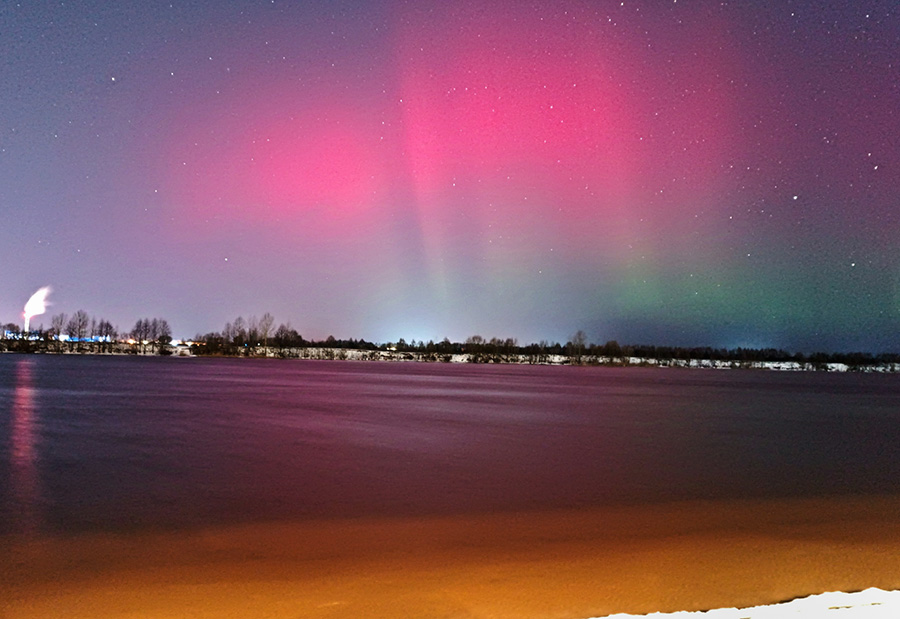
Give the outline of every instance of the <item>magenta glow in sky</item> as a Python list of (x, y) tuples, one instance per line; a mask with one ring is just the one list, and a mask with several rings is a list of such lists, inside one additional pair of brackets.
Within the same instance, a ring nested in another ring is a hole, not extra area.
[(464, 338), (470, 335), (562, 340), (581, 328), (595, 341), (693, 345), (882, 350), (900, 348), (900, 145), (898, 139), (900, 19), (892, 3), (813, 3), (630, 2), (276, 3), (34, 3), (2, 7), (5, 49), (0, 100), (0, 203), (7, 223), (0, 231), (0, 260), (4, 266), (0, 320), (14, 320), (23, 295), (52, 278), (59, 312), (84, 309), (128, 329), (140, 315), (162, 315), (181, 337), (220, 329), (228, 319), (270, 312), (308, 337), (360, 337), (372, 340)]

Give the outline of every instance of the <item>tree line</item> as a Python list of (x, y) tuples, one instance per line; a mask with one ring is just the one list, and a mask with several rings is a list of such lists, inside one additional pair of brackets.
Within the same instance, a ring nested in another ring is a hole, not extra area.
[[(601, 344), (589, 342), (584, 331), (577, 331), (566, 343), (543, 341), (521, 345), (516, 338), (487, 338), (476, 334), (461, 342), (451, 342), (447, 337), (440, 341), (406, 340), (401, 338), (395, 342), (375, 343), (360, 339), (338, 339), (331, 335), (323, 340), (306, 340), (288, 323), (274, 327), (274, 320), (268, 312), (260, 319), (239, 317), (227, 323), (222, 331), (195, 336), (191, 351), (198, 355), (244, 356), (298, 356), (296, 349), (316, 349), (376, 351), (414, 354), (419, 360), (448, 361), (454, 355), (466, 354), (472, 362), (504, 362), (513, 360), (537, 363), (547, 363), (563, 357), (571, 364), (604, 364), (621, 365), (653, 359), (686, 361), (705, 360), (745, 364), (759, 362), (793, 362), (819, 368), (834, 362), (854, 367), (884, 365), (900, 362), (900, 354), (892, 353), (875, 354), (863, 352), (833, 353), (818, 352), (810, 354), (788, 352), (778, 348), (732, 348), (659, 346), (653, 345), (621, 345), (613, 339)], [(345, 358), (345, 355), (335, 354), (328, 358)]]
[(50, 320), (50, 328), (44, 328), (43, 324), (25, 334), (16, 323), (8, 323), (0, 329), (0, 350), (19, 351), (31, 351), (38, 349), (53, 352), (108, 353), (119, 352), (130, 352), (144, 354), (171, 354), (172, 331), (167, 321), (160, 318), (145, 318), (137, 320), (131, 331), (121, 331), (109, 321), (91, 316), (84, 310), (78, 310), (71, 315), (64, 313), (53, 315)]
[[(621, 345), (613, 339), (602, 344), (589, 342), (584, 331), (579, 330), (564, 343), (546, 341), (520, 345), (517, 339), (472, 335), (462, 342), (399, 339), (395, 342), (376, 343), (360, 339), (338, 339), (331, 335), (323, 340), (306, 340), (289, 322), (276, 325), (273, 315), (266, 313), (261, 317), (237, 318), (226, 323), (221, 331), (197, 335), (191, 343), (191, 353), (198, 355), (296, 357), (299, 349), (351, 350), (406, 353), (424, 360), (447, 361), (454, 355), (464, 354), (472, 362), (509, 362), (547, 363), (565, 358), (564, 362), (575, 364), (628, 364), (652, 359), (685, 361), (706, 360), (744, 364), (760, 362), (793, 362), (819, 368), (831, 363), (840, 363), (852, 367), (873, 366), (900, 363), (900, 354), (856, 352), (834, 353), (818, 352), (810, 354), (788, 352), (778, 348), (745, 348), (683, 347), (648, 345)], [(0, 351), (35, 351), (100, 353), (171, 354), (172, 331), (167, 321), (161, 318), (139, 318), (130, 331), (121, 331), (108, 320), (91, 316), (83, 309), (70, 314), (60, 313), (51, 317), (49, 329), (42, 325), (25, 335), (17, 324), (9, 323), (0, 327)], [(329, 358), (346, 358), (344, 354), (334, 354)]]

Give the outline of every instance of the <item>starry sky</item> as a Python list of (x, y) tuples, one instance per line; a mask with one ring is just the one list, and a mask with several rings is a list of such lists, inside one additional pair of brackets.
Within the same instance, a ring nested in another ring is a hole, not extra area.
[(50, 315), (82, 309), (127, 331), (142, 317), (165, 317), (178, 338), (222, 329), (226, 321), (269, 312), (307, 337), (462, 341), (470, 335), (564, 342), (579, 328), (594, 342), (727, 347), (776, 347), (797, 351), (900, 351), (900, 11), (894, 1), (460, 1), (366, 2), (25, 0), (0, 4), (0, 322), (19, 322), (26, 299), (41, 286), (53, 286), (48, 313), (31, 321), (49, 327)]

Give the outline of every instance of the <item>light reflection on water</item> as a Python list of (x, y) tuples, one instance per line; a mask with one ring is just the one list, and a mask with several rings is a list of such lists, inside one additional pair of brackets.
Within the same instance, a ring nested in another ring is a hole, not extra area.
[(37, 408), (35, 401), (35, 390), (33, 382), (33, 358), (18, 358), (13, 371), (14, 377), (13, 383), (11, 415), (11, 443), (10, 456), (12, 493), (16, 508), (12, 514), (16, 532), (25, 536), (34, 536), (40, 530), (40, 484), (37, 466), (38, 452), (36, 441)]

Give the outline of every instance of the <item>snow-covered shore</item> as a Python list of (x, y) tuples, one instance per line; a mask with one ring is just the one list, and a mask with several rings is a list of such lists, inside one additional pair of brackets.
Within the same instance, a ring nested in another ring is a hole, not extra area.
[(278, 350), (269, 348), (269, 356), (289, 358), (364, 361), (470, 363), (491, 363), (545, 365), (567, 365), (677, 368), (726, 370), (731, 369), (751, 369), (780, 371), (877, 372), (881, 373), (900, 372), (900, 364), (890, 364), (851, 366), (841, 363), (820, 363), (788, 361), (740, 361), (697, 359), (662, 359), (635, 357), (610, 357), (585, 355), (576, 360), (570, 356), (550, 354), (544, 355), (473, 353), (451, 354), (332, 348), (307, 347)]
[[(574, 357), (560, 354), (474, 353), (448, 353), (328, 347), (308, 347), (282, 348), (257, 346), (239, 349), (242, 354), (210, 356), (259, 357), (294, 359), (441, 363), (517, 364), (526, 365), (565, 365), (627, 367), (646, 367), (725, 370), (744, 369), (782, 371), (858, 372), (875, 373), (900, 373), (900, 363), (886, 363), (863, 365), (850, 365), (843, 363), (802, 361), (768, 361), (691, 359), (585, 355)], [(149, 348), (142, 352), (127, 344), (117, 343), (104, 350), (43, 348), (30, 351), (38, 354), (159, 356), (159, 350)], [(195, 351), (185, 343), (168, 347), (166, 354), (173, 357), (195, 357)]]
[[(187, 530), (151, 530), (12, 538), (0, 535), (0, 555), (10, 558), (0, 579), (0, 616), (16, 619), (55, 617), (308, 617), (393, 619), (399, 617), (581, 618), (733, 606), (745, 608), (679, 616), (718, 619), (820, 618), (855, 619), (898, 618), (896, 591), (900, 589), (900, 537), (896, 525), (900, 496), (847, 497), (685, 502), (540, 511), (459, 514), (427, 517), (382, 517), (293, 520), (203, 525)], [(785, 606), (749, 607), (819, 591), (860, 591), (870, 586), (882, 589), (848, 597), (842, 594), (811, 597)]]
[(621, 613), (607, 616), (607, 619), (623, 619), (636, 617), (657, 618), (671, 617), (676, 618), (696, 617), (706, 619), (776, 619), (788, 618), (807, 619), (823, 618), (850, 619), (895, 619), (900, 616), (900, 591), (887, 591), (876, 588), (870, 588), (856, 593), (830, 592), (792, 600), (784, 603), (740, 609), (734, 608), (724, 608), (707, 611), (681, 611), (673, 613), (652, 613), (648, 615), (633, 615)]

